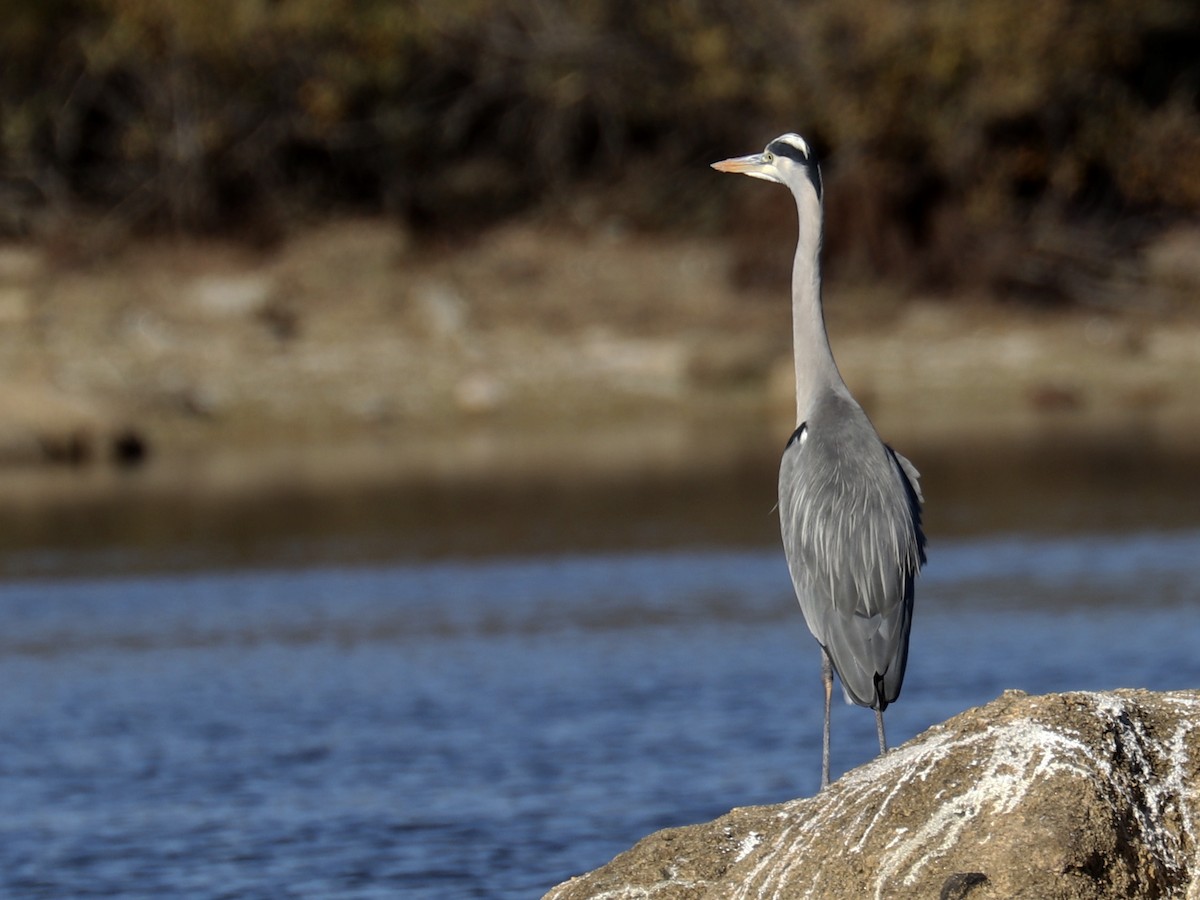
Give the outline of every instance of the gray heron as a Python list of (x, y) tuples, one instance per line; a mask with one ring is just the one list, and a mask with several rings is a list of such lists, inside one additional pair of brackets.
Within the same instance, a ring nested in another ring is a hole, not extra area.
[(821, 788), (829, 785), (830, 749), (830, 710), (834, 671), (838, 674), (847, 701), (874, 709), (881, 754), (887, 750), (882, 713), (899, 695), (906, 667), (914, 597), (914, 582), (925, 559), (919, 474), (912, 464), (882, 441), (862, 407), (853, 398), (836, 365), (826, 331), (821, 297), (820, 254), (823, 227), (822, 184), (819, 166), (806, 140), (791, 132), (771, 141), (763, 152), (713, 163), (713, 168), (782, 184), (791, 190), (798, 209), (799, 237), (793, 265), (792, 300), (797, 426), (784, 448), (779, 475), (779, 515), (787, 565), (807, 625), (821, 647), (824, 708)]

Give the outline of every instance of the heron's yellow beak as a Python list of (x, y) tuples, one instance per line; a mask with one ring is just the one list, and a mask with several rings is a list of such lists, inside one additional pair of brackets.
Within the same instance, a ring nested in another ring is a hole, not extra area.
[(766, 154), (761, 153), (723, 160), (711, 164), (712, 168), (722, 172), (743, 174), (753, 177), (774, 182), (779, 181), (774, 164), (767, 160)]
[(740, 173), (761, 172), (766, 164), (763, 154), (753, 154), (746, 156), (731, 158), (712, 163), (711, 167), (721, 172)]

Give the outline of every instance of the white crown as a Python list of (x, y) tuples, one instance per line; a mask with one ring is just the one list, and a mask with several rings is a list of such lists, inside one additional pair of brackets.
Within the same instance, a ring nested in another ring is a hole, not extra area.
[(770, 143), (783, 143), (791, 146), (798, 150), (806, 157), (811, 157), (811, 150), (808, 144), (800, 135), (793, 133), (788, 133), (776, 138)]

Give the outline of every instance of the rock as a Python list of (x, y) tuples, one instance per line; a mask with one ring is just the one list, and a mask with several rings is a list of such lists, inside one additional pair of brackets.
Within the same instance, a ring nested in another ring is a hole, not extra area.
[(44, 271), (44, 261), (42, 252), (29, 246), (17, 244), (0, 244), (0, 327), (27, 326), (32, 319), (34, 308), (34, 284)]
[(273, 284), (270, 278), (262, 274), (253, 273), (241, 275), (209, 275), (195, 279), (184, 294), (191, 309), (205, 316), (215, 318), (245, 318), (261, 314), (272, 294)]
[(12, 283), (29, 284), (42, 275), (45, 270), (44, 252), (39, 248), (26, 244), (0, 244), (0, 283)]
[(440, 340), (449, 340), (460, 341), (467, 329), (468, 304), (458, 291), (452, 286), (442, 282), (432, 281), (419, 284), (413, 291), (413, 299), (423, 319), (429, 335)]
[(13, 286), (0, 285), (0, 327), (24, 326), (28, 324), (32, 318), (33, 303), (32, 293), (28, 288)]
[(1200, 692), (1117, 691), (1032, 696), (1010, 691), (988, 705), (961, 714), (846, 775), (818, 796), (772, 806), (739, 808), (709, 823), (659, 831), (597, 870), (559, 885), (546, 895), (547, 900), (597, 898), (856, 898), (935, 898), (1071, 900), (1086, 898), (1200, 898), (1200, 860), (1196, 859), (1200, 829)]
[(502, 381), (485, 373), (478, 372), (467, 375), (456, 384), (453, 392), (456, 405), (461, 411), (472, 414), (486, 413), (495, 411), (505, 402), (508, 392)]
[(1194, 293), (1200, 286), (1200, 228), (1184, 226), (1170, 230), (1149, 244), (1143, 252), (1147, 272), (1150, 282)]
[(18, 382), (0, 385), (0, 465), (44, 463), (78, 465), (105, 458), (116, 465), (130, 466), (140, 464), (149, 453), (149, 442), (142, 433), (128, 425), (104, 403), (64, 392), (50, 385)]

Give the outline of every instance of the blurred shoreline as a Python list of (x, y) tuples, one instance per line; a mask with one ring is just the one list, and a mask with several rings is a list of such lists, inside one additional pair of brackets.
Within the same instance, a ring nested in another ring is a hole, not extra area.
[[(307, 229), (271, 250), (195, 238), (141, 240), (109, 254), (81, 257), (48, 244), (0, 245), (0, 364), (9, 374), (0, 390), (0, 467), (30, 500), (41, 490), (106, 491), (129, 480), (106, 469), (138, 469), (146, 488), (187, 483), (240, 492), (277, 483), (338, 484), (596, 480), (768, 464), (792, 427), (790, 317), (786, 272), (746, 285), (738, 244), (720, 239), (561, 229), (534, 222), (513, 223), (457, 245), (419, 246), (394, 222), (354, 218)], [(1197, 453), (1200, 410), (1199, 232), (1181, 232), (1168, 248), (1150, 247), (1134, 299), (1063, 308), (979, 299), (906, 296), (874, 286), (831, 283), (826, 298), (829, 331), (842, 372), (884, 437), (910, 455), (1118, 448), (1177, 458)]]

